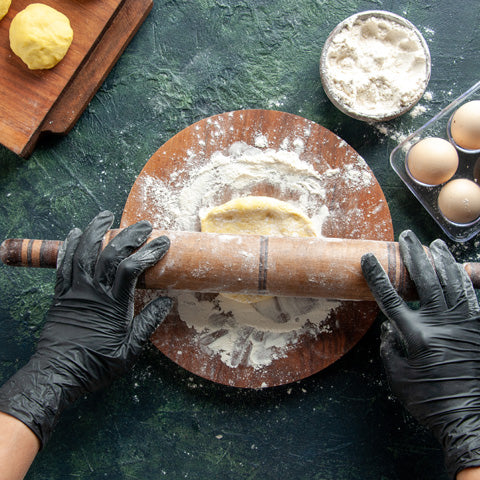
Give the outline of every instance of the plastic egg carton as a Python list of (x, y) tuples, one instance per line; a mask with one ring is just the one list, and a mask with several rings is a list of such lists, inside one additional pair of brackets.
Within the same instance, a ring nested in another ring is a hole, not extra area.
[[(443, 185), (433, 186), (423, 186), (413, 180), (406, 171), (406, 159), (409, 149), (416, 143), (426, 137), (439, 137), (450, 141), (448, 130), (449, 121), (454, 112), (463, 104), (473, 100), (480, 100), (480, 81), (473, 86), (461, 95), (398, 145), (391, 153), (390, 162), (393, 169), (404, 183), (437, 223), (448, 237), (457, 242), (465, 242), (473, 238), (480, 230), (480, 218), (469, 224), (456, 224), (446, 219), (439, 210), (437, 204), (438, 195)], [(457, 148), (459, 159), (459, 167), (452, 179), (459, 178), (467, 178), (474, 181), (474, 168), (476, 161), (480, 159), (480, 151), (470, 152)]]

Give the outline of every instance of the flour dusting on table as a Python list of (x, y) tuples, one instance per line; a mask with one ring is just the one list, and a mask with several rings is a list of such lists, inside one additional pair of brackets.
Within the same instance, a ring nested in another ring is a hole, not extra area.
[[(177, 169), (166, 178), (144, 176), (141, 185), (143, 198), (148, 198), (154, 213), (154, 228), (190, 231), (200, 231), (199, 213), (233, 198), (255, 194), (256, 188), (268, 185), (278, 198), (287, 201), (301, 210), (311, 219), (318, 236), (322, 236), (322, 226), (331, 213), (325, 203), (327, 183), (340, 179), (352, 189), (367, 189), (374, 184), (374, 177), (361, 159), (337, 168), (327, 168), (325, 174), (321, 174), (308, 162), (300, 158), (304, 144), (303, 140), (286, 141), (281, 144), (294, 150), (268, 148), (268, 137), (257, 135), (254, 147), (238, 141), (224, 151), (215, 152), (209, 159), (201, 158), (193, 152), (189, 152), (188, 169)], [(241, 364), (260, 369), (269, 365), (276, 359), (288, 356), (288, 352), (303, 335), (330, 335), (336, 328), (333, 312), (343, 304), (334, 300), (295, 298), (270, 298), (254, 304), (243, 304), (218, 295), (187, 292), (168, 292), (176, 301), (176, 310), (181, 320), (195, 332), (195, 343), (208, 355), (218, 355), (227, 366), (234, 368)], [(145, 301), (159, 292), (147, 292), (143, 293)], [(335, 215), (339, 207), (335, 202), (331, 206)]]

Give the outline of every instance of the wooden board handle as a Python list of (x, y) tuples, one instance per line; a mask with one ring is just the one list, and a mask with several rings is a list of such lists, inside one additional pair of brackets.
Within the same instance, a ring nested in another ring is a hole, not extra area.
[[(398, 243), (385, 241), (320, 238), (269, 237), (254, 235), (230, 235), (190, 232), (154, 230), (150, 239), (163, 235), (169, 236), (171, 246), (165, 257), (156, 265), (148, 270), (139, 282), (139, 287), (170, 291), (183, 290), (198, 292), (221, 292), (321, 298), (333, 298), (345, 300), (372, 300), (373, 298), (361, 272), (360, 261), (363, 254), (370, 252), (376, 255), (396, 289), (407, 298), (414, 298), (415, 290), (401, 259)], [(0, 245), (0, 258), (4, 264), (14, 266), (55, 267), (61, 241), (21, 239), (7, 239)], [(480, 263), (465, 264), (466, 269), (476, 289), (480, 284)], [(110, 230), (104, 238), (104, 244), (109, 242), (120, 230)]]

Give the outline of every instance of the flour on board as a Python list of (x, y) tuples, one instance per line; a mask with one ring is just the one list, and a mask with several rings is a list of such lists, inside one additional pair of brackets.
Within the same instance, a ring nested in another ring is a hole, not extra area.
[[(142, 179), (141, 187), (144, 198), (148, 198), (155, 216), (152, 222), (155, 228), (190, 231), (200, 231), (199, 216), (201, 212), (225, 202), (225, 192), (229, 192), (227, 199), (250, 195), (258, 185), (267, 184), (292, 204), (303, 211), (312, 221), (318, 237), (322, 237), (322, 226), (331, 213), (325, 204), (326, 194), (325, 182), (338, 176), (353, 189), (368, 189), (374, 182), (374, 177), (363, 162), (349, 163), (347, 167), (327, 168), (327, 175), (322, 175), (309, 163), (299, 158), (304, 144), (303, 140), (283, 141), (282, 146), (287, 146), (293, 150), (268, 148), (268, 137), (257, 136), (254, 147), (242, 142), (233, 143), (226, 151), (216, 152), (208, 159), (197, 162), (193, 153), (187, 171), (175, 171), (166, 178), (146, 176)], [(198, 343), (205, 353), (218, 356), (229, 367), (234, 368), (241, 363), (259, 369), (270, 365), (273, 360), (287, 356), (290, 348), (305, 334), (314, 336), (331, 334), (335, 327), (329, 320), (333, 311), (341, 306), (342, 302), (324, 299), (284, 298), (272, 298), (253, 304), (243, 304), (220, 296), (204, 295), (191, 292), (168, 292), (170, 296), (176, 299), (179, 318), (196, 332)]]

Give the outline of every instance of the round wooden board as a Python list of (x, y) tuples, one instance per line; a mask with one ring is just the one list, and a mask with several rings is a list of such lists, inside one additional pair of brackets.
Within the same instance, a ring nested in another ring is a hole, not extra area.
[[(121, 228), (146, 218), (158, 229), (172, 228), (162, 216), (162, 200), (145, 194), (145, 181), (151, 179), (164, 182), (172, 192), (179, 192), (190, 171), (208, 163), (215, 152), (223, 152), (236, 142), (243, 142), (248, 145), (276, 150), (295, 148), (301, 160), (311, 165), (323, 178), (325, 194), (312, 209), (328, 206), (329, 214), (322, 226), (322, 236), (393, 241), (393, 229), (389, 210), (383, 193), (372, 172), (358, 153), (344, 141), (324, 127), (296, 115), (271, 110), (245, 110), (220, 114), (200, 121), (183, 130), (169, 140), (150, 158), (135, 182), (127, 200), (121, 221)], [(315, 335), (305, 334), (288, 346), (285, 356), (273, 359), (269, 365), (257, 368), (249, 364), (247, 356), (238, 359), (234, 367), (227, 365), (218, 354), (207, 353), (195, 329), (188, 326), (179, 316), (177, 305), (151, 338), (152, 342), (169, 358), (192, 373), (221, 384), (247, 388), (260, 388), (286, 384), (314, 374), (336, 361), (356, 344), (370, 327), (379, 311), (373, 302), (345, 302), (331, 312), (327, 320), (330, 333)], [(242, 194), (247, 195), (266, 195), (289, 201), (289, 191), (263, 181)], [(152, 297), (152, 292), (139, 293), (137, 297), (137, 309)], [(218, 194), (218, 205), (233, 198), (229, 188)]]

